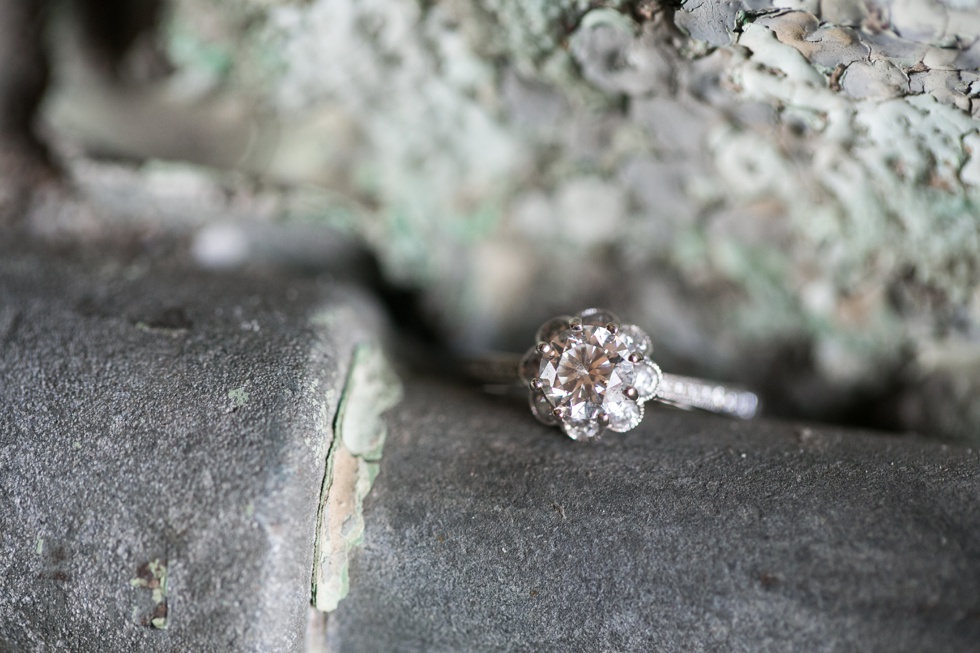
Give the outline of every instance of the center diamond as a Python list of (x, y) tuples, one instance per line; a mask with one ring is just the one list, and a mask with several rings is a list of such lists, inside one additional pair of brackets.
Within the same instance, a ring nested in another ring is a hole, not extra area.
[(623, 389), (634, 381), (634, 365), (627, 360), (629, 352), (627, 343), (623, 337), (614, 334), (606, 327), (589, 325), (576, 332), (570, 329), (562, 332), (554, 341), (556, 345), (563, 343), (560, 354), (541, 360), (539, 377), (543, 383), (543, 391), (549, 402), (557, 408), (567, 410), (570, 418), (574, 420), (593, 420), (613, 402), (618, 400)]

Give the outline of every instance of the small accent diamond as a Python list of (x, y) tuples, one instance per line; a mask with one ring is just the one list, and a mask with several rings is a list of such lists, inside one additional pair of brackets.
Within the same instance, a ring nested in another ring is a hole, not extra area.
[(575, 440), (590, 440), (601, 436), (602, 428), (596, 420), (569, 420), (562, 424), (564, 432), (571, 438)]
[(621, 392), (616, 392), (607, 397), (605, 404), (606, 411), (610, 418), (609, 429), (618, 432), (626, 432), (636, 427), (642, 419), (644, 410), (642, 405), (625, 397)]
[(620, 333), (628, 349), (632, 353), (638, 353), (643, 355), (647, 355), (651, 353), (653, 348), (649, 336), (638, 327), (634, 325), (624, 325), (621, 329)]
[(661, 381), (662, 375), (659, 367), (655, 364), (648, 360), (643, 360), (635, 366), (634, 386), (637, 390), (639, 394), (639, 400), (644, 402), (654, 397)]

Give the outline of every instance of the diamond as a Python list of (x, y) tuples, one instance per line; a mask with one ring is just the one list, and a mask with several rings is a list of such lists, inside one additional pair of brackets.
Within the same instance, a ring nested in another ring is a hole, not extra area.
[(557, 424), (557, 420), (553, 413), (554, 409), (542, 393), (536, 392), (532, 392), (529, 397), (529, 402), (534, 416), (541, 422), (550, 426)]
[(626, 358), (628, 354), (624, 341), (605, 327), (590, 325), (577, 332), (567, 330), (558, 336), (562, 348), (559, 356), (548, 359), (542, 359), (538, 376), (543, 383), (543, 391), (549, 402), (556, 407), (567, 409), (570, 420), (594, 420), (598, 418), (611, 391), (622, 390), (633, 382), (634, 375), (633, 366)]
[(529, 383), (537, 374), (540, 367), (541, 355), (533, 348), (525, 354), (520, 363), (520, 377), (525, 383)]
[(560, 423), (566, 434), (576, 440), (597, 438), (606, 427), (618, 432), (625, 432), (637, 426), (643, 417), (643, 403), (654, 395), (660, 380), (660, 369), (645, 357), (652, 348), (649, 337), (634, 325), (620, 324), (616, 315), (601, 309), (590, 309), (579, 314), (579, 318), (558, 317), (545, 323), (538, 332), (539, 343), (526, 354), (521, 363), (521, 377), (529, 384), (532, 380), (530, 403), (536, 418), (547, 424)]
[(652, 350), (652, 342), (647, 334), (635, 325), (622, 325), (620, 333), (630, 353), (638, 353), (642, 355), (648, 355)]
[(551, 342), (557, 338), (562, 332), (568, 329), (569, 325), (570, 316), (558, 316), (544, 323), (538, 330), (536, 334), (536, 341), (541, 342)]
[(608, 396), (604, 406), (610, 419), (609, 428), (617, 432), (626, 432), (636, 427), (642, 419), (644, 410), (641, 404), (629, 399), (620, 391), (614, 391)]
[(644, 402), (654, 397), (662, 379), (662, 373), (657, 365), (648, 360), (643, 360), (635, 365), (633, 385), (639, 394), (639, 401)]
[(602, 428), (596, 420), (571, 420), (562, 423), (562, 427), (567, 436), (575, 440), (588, 440), (597, 438), (601, 434)]

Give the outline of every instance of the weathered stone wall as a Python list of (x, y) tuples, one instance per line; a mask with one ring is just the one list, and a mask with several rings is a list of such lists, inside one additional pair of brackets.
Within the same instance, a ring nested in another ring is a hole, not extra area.
[[(156, 99), (183, 108), (220, 107), (249, 139), (239, 156), (218, 161), (261, 173), (292, 188), (311, 183), (328, 190), (300, 211), (283, 211), (282, 195), (269, 211), (301, 218), (340, 220), (372, 242), (393, 278), (423, 286), (463, 347), (506, 343), (552, 313), (571, 310), (604, 297), (631, 320), (652, 328), (665, 364), (770, 385), (778, 407), (821, 417), (860, 407), (866, 397), (899, 399), (884, 408), (890, 424), (967, 435), (980, 418), (974, 392), (980, 359), (980, 228), (976, 209), (980, 191), (980, 74), (980, 7), (974, 2), (696, 2), (673, 6), (647, 2), (558, 2), (354, 0), (267, 3), (255, 0), (177, 2), (167, 32), (167, 48), (177, 70)], [(70, 83), (51, 104), (51, 116), (81, 138), (97, 133), (97, 118), (80, 119)]]

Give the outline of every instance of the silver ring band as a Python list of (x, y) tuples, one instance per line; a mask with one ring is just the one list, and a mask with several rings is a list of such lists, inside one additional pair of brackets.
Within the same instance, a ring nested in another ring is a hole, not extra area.
[[(653, 400), (684, 409), (699, 409), (722, 415), (752, 420), (758, 413), (761, 405), (759, 397), (753, 392), (745, 388), (692, 377), (663, 373), (661, 383)], [(523, 391), (527, 389), (520, 377), (521, 355), (505, 353), (494, 353), (464, 360), (462, 364), (462, 371), (469, 378), (484, 385), (513, 387)]]

